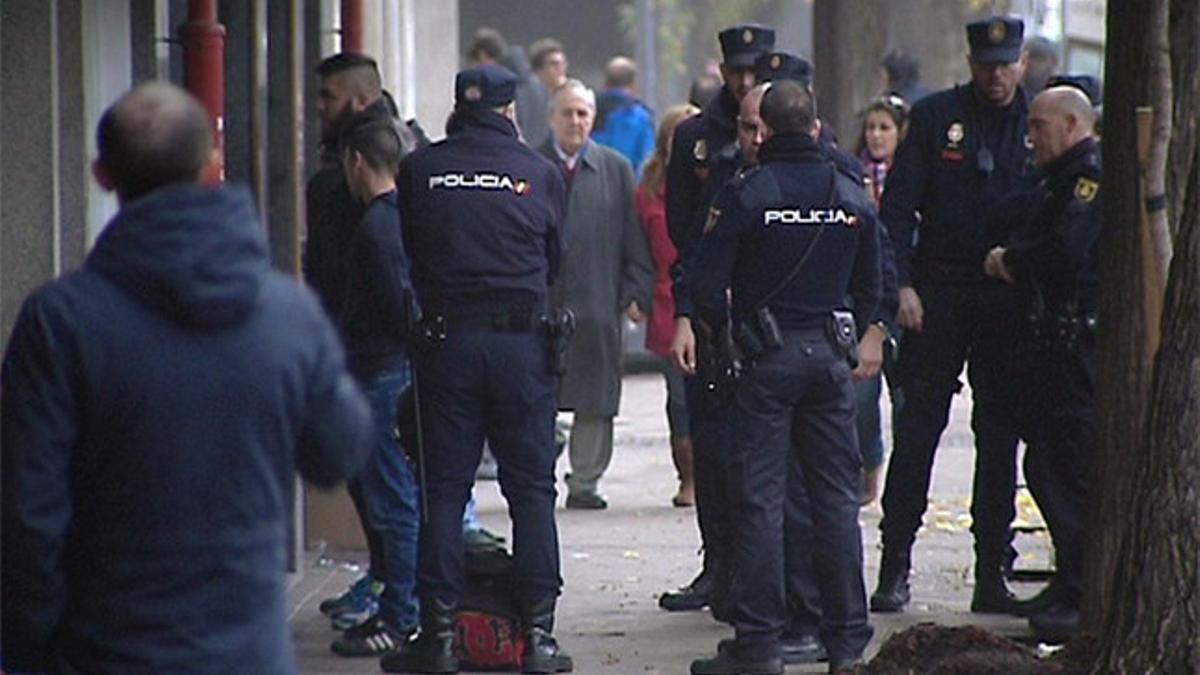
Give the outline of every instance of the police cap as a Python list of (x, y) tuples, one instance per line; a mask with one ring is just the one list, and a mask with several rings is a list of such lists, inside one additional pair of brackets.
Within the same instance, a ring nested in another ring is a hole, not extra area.
[(757, 24), (742, 24), (721, 31), (718, 36), (722, 52), (724, 65), (735, 68), (753, 68), (756, 58), (774, 48), (775, 34), (774, 29)]
[(1093, 106), (1099, 106), (1102, 102), (1101, 84), (1096, 77), (1089, 75), (1055, 75), (1048, 80), (1046, 88), (1063, 86), (1077, 89), (1086, 95)]
[(966, 26), (971, 59), (978, 64), (1014, 63), (1019, 60), (1022, 46), (1024, 25), (1020, 18), (995, 16), (984, 20), (971, 23)]
[(487, 108), (499, 108), (507, 105), (513, 101), (517, 82), (517, 76), (506, 68), (493, 64), (487, 64), (472, 67), (459, 72), (456, 77), (455, 86), (455, 101), (457, 106), (475, 106)]
[(807, 59), (788, 52), (774, 51), (759, 56), (755, 61), (754, 68), (757, 81), (762, 82), (777, 80), (793, 80), (811, 88), (813, 77), (813, 66)]

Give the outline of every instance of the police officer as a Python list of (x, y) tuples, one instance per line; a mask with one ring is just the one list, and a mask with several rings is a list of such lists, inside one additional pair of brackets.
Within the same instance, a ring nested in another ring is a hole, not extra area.
[[(701, 113), (679, 124), (675, 132), (665, 185), (668, 232), (681, 258), (673, 273), (673, 293), (676, 305), (676, 334), (672, 350), (676, 363), (686, 375), (696, 375), (696, 341), (690, 324), (691, 296), (686, 289), (688, 260), (700, 233), (713, 195), (732, 174), (714, 177), (715, 157), (736, 152), (736, 121), (740, 100), (755, 86), (754, 59), (773, 48), (775, 35), (771, 28), (752, 24), (735, 26), (718, 33), (723, 56), (721, 68), (724, 85), (718, 96), (705, 106)], [(698, 610), (714, 601), (714, 617), (726, 618), (719, 598), (728, 583), (723, 561), (728, 557), (728, 530), (727, 507), (721, 482), (721, 460), (728, 440), (723, 406), (707, 395), (697, 377), (688, 377), (685, 383), (692, 427), (698, 523), (704, 549), (704, 569), (688, 586), (660, 596), (660, 606), (669, 611)]]
[(406, 247), (412, 258), (412, 278), (423, 313), (416, 359), (424, 437), (424, 485), (428, 510), (420, 541), (418, 576), (422, 623), (420, 637), (380, 663), (389, 672), (458, 673), (458, 662), (453, 653), (455, 610), (464, 586), (462, 516), (486, 437), (498, 461), (500, 484), (508, 500), (513, 524), (515, 593), (525, 636), (524, 673), (570, 672), (573, 663), (552, 638), (555, 602), (561, 586), (558, 543), (554, 512), (554, 434), (556, 379), (551, 369), (543, 322), (548, 284), (557, 274), (562, 245), (559, 227), (565, 207), (565, 187), (559, 170), (520, 141), (513, 122), (516, 76), (498, 65), (482, 65), (459, 72), (456, 79), (456, 104), (447, 139), (411, 154), (402, 165), (398, 182)]
[(997, 17), (967, 25), (972, 81), (926, 97), (913, 106), (908, 132), (899, 149), (879, 211), (894, 243), (900, 292), (898, 322), (905, 332), (897, 370), (905, 400), (897, 416), (894, 447), (882, 502), (884, 517), (880, 524), (884, 549), (878, 587), (870, 600), (874, 611), (900, 611), (909, 600), (908, 580), (911, 548), (925, 509), (934, 453), (947, 420), (951, 396), (962, 387), (958, 379), (965, 360), (974, 397), (972, 424), (977, 447), (971, 512), (976, 555), (972, 612), (1010, 612), (1013, 599), (1002, 572), (1011, 561), (1011, 521), (1015, 515), (1016, 431), (1013, 416), (1012, 348), (1017, 315), (1015, 294), (1009, 285), (983, 275), (982, 258), (1004, 233), (990, 231), (982, 217), (1005, 197), (1026, 188), (1031, 169), (1026, 139), (1027, 102), (1020, 86), (1023, 24), (1019, 19)]
[[(857, 322), (865, 324), (872, 316), (880, 297), (880, 269), (877, 219), (860, 185), (834, 168), (816, 145), (814, 100), (811, 91), (796, 82), (776, 82), (763, 96), (760, 113), (765, 127), (758, 167), (742, 173), (721, 192), (712, 208), (694, 260), (693, 289), (698, 318), (717, 333), (734, 336), (732, 349), (749, 369), (738, 381), (723, 383), (732, 388), (731, 437), (726, 468), (731, 510), (735, 576), (732, 595), (736, 641), (722, 645), (715, 657), (692, 662), (692, 674), (783, 673), (779, 641), (785, 620), (783, 509), (789, 452), (799, 452), (812, 513), (813, 563), (821, 583), (822, 635), (833, 672), (857, 661), (873, 632), (867, 619), (858, 510), (862, 466), (854, 426), (854, 400), (848, 360), (856, 337), (852, 315), (839, 311), (847, 294), (853, 297)], [(726, 305), (726, 289), (731, 289), (732, 307)]]
[(1026, 480), (1050, 529), (1055, 548), (1057, 573), (1045, 592), (1026, 605), (1034, 632), (1044, 640), (1063, 641), (1078, 630), (1081, 593), (1087, 477), (1094, 445), (1095, 319), (1098, 285), (1096, 242), (1103, 222), (1099, 189), (1101, 170), (1099, 146), (1092, 134), (1097, 113), (1082, 90), (1070, 85), (1052, 86), (1034, 98), (1028, 121), (1035, 162), (1046, 173), (1038, 188), (1038, 206), (1033, 217), (1007, 247), (995, 247), (984, 261), (985, 274), (1017, 286), (1029, 319), (1021, 336), (1020, 377), (1023, 393), (1019, 426), (1027, 445), (1024, 463)]

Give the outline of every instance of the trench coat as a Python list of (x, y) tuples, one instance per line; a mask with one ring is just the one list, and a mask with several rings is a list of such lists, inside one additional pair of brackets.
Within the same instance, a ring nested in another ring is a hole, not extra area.
[[(654, 268), (646, 237), (636, 218), (634, 203), (634, 174), (628, 161), (616, 152), (589, 140), (577, 164), (575, 176), (568, 180), (567, 213), (563, 227), (566, 250), (551, 296), (553, 303), (570, 308), (576, 316), (576, 331), (567, 353), (566, 370), (559, 385), (559, 409), (600, 417), (617, 415), (621, 386), (622, 326), (625, 309), (634, 301), (645, 315), (651, 314)], [(553, 146), (553, 139), (542, 145), (541, 152), (566, 172)]]

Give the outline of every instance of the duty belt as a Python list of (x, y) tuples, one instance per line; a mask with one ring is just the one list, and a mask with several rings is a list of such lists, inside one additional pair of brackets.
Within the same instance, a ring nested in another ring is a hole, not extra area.
[(478, 314), (456, 315), (434, 317), (443, 323), (446, 331), (451, 333), (466, 332), (493, 332), (526, 333), (533, 332), (541, 329), (545, 321), (544, 315), (528, 311), (491, 314)]

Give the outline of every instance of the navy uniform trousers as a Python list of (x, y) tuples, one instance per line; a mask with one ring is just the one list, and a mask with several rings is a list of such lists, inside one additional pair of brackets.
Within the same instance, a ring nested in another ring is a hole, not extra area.
[[(779, 638), (788, 628), (789, 596), (784, 581), (785, 551), (785, 502), (794, 489), (803, 489), (811, 506), (810, 544), (807, 549), (816, 578), (820, 580), (820, 636), (832, 659), (858, 658), (874, 631), (869, 625), (863, 581), (861, 532), (858, 522), (862, 467), (854, 421), (855, 403), (848, 364), (831, 347), (823, 329), (784, 332), (786, 343), (780, 350), (764, 355), (736, 385), (731, 413), (733, 442), (726, 466), (732, 513), (735, 579), (732, 593), (739, 657), (755, 660), (780, 656)], [(788, 466), (796, 463), (804, 479), (796, 486)]]
[(1050, 531), (1055, 548), (1056, 586), (1066, 602), (1077, 608), (1083, 591), (1083, 561), (1088, 479), (1095, 442), (1094, 391), (1096, 363), (1094, 347), (1090, 338), (1084, 338), (1075, 350), (1031, 349), (1022, 353), (1020, 379), (1028, 396), (1024, 397), (1020, 406), (1021, 433), (1027, 444), (1024, 462), (1026, 480)]
[(497, 461), (499, 484), (508, 504), (513, 530), (514, 580), (518, 602), (524, 609), (557, 596), (561, 586), (557, 531), (555, 521), (554, 434), (557, 378), (550, 374), (545, 335), (541, 332), (501, 332), (486, 330), (449, 331), (443, 344), (422, 349), (416, 358), (423, 429), (428, 520), (421, 531), (419, 557), (419, 593), (423, 603), (435, 598), (443, 604), (457, 605), (464, 589), (463, 509), (471, 492), (485, 437)]
[[(732, 447), (731, 412), (728, 400), (707, 390), (701, 377), (687, 377), (685, 383), (691, 435), (695, 452), (700, 459), (695, 466), (697, 520), (701, 529), (702, 540), (709, 549), (705, 557), (706, 565), (716, 566), (710, 573), (729, 575), (733, 574), (732, 533), (727, 458)], [(812, 561), (810, 505), (801, 462), (794, 456), (787, 462), (788, 488), (785, 506), (784, 532), (785, 556), (784, 574), (786, 592), (787, 616), (785, 635), (798, 637), (818, 635), (820, 618), (819, 596), (815, 580)], [(726, 578), (715, 584), (719, 596), (714, 601), (727, 603), (730, 599), (719, 595), (728, 591)]]
[(1014, 346), (1021, 320), (1016, 308), (1016, 297), (1011, 288), (997, 281), (953, 284), (916, 284), (924, 312), (922, 331), (905, 331), (898, 366), (904, 402), (896, 418), (894, 451), (890, 462), (882, 504), (885, 517), (880, 525), (885, 551), (907, 556), (925, 512), (934, 456), (942, 433), (947, 425), (951, 398), (961, 387), (958, 377), (965, 361), (974, 401), (971, 424), (975, 436), (976, 458), (971, 509), (978, 559), (988, 565), (1004, 564), (1011, 540), (1010, 525), (1015, 516), (1016, 446)]

